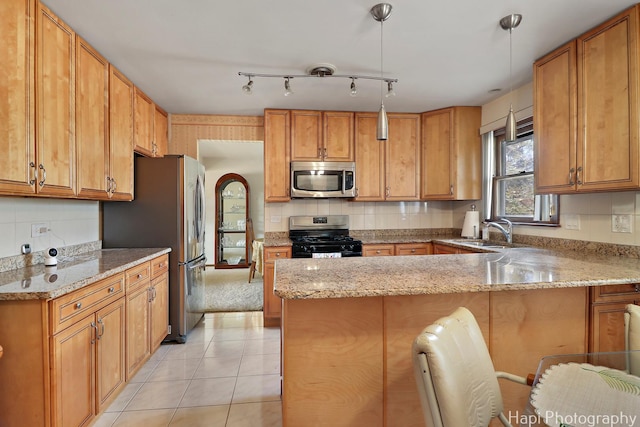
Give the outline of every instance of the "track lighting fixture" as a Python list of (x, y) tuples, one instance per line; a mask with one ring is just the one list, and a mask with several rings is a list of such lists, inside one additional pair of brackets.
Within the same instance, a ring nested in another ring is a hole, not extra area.
[(252, 90), (253, 82), (250, 76), (249, 79), (248, 83), (243, 86), (242, 88), (243, 92), (247, 95), (251, 95), (252, 94)]
[(518, 14), (512, 14), (504, 17), (499, 21), (501, 28), (509, 31), (509, 69), (510, 91), (510, 108), (505, 127), (505, 140), (509, 142), (517, 140), (517, 124), (512, 104), (513, 102), (512, 60), (512, 30), (518, 26), (522, 19), (522, 15)]
[(293, 91), (291, 90), (290, 83), (290, 77), (285, 77), (284, 87), (285, 89), (284, 95), (287, 96), (293, 95)]
[(355, 78), (350, 79), (352, 80), (350, 86), (350, 94), (353, 98), (354, 97), (357, 95), (357, 90), (355, 82)]

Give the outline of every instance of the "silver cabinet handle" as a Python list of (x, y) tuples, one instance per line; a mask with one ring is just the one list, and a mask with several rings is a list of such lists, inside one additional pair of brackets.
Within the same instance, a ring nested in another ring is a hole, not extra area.
[(640, 284), (635, 284), (635, 287), (634, 288), (635, 292), (640, 292)]
[(137, 277), (137, 279), (140, 279), (144, 277), (142, 274), (138, 274)]
[[(104, 323), (102, 319), (98, 319), (98, 323), (101, 327), (101, 331), (99, 335), (97, 333), (97, 339), (99, 339), (103, 336), (105, 331), (105, 327)], [(97, 332), (97, 327), (96, 329), (96, 334)]]
[(385, 197), (389, 197), (390, 195), (390, 187), (386, 187), (385, 190)]
[(33, 179), (30, 179), (29, 181), (29, 185), (34, 185), (37, 180), (38, 176), (37, 170), (36, 166), (34, 162), (30, 162), (28, 167), (33, 169)]
[(578, 185), (582, 185), (583, 184), (582, 180), (580, 176), (580, 174), (583, 170), (582, 166), (581, 166), (577, 168), (576, 176), (576, 180)]
[(450, 185), (450, 195), (453, 195), (454, 193), (454, 186), (452, 185)]
[(115, 192), (117, 188), (117, 183), (115, 178), (111, 178), (111, 182), (112, 186), (111, 191), (112, 194), (115, 193)]
[[(95, 337), (98, 338), (98, 330), (97, 326), (95, 322), (91, 322), (91, 326), (95, 331)], [(92, 337), (91, 342), (91, 344), (94, 344), (96, 340), (96, 339)]]
[(569, 185), (573, 185), (575, 184), (573, 180), (573, 174), (575, 171), (575, 169), (574, 168), (570, 168), (569, 173), (569, 177), (568, 175), (569, 181)]
[(82, 307), (82, 303), (80, 302), (79, 302), (75, 304), (75, 309), (80, 309)]
[(114, 293), (115, 289), (114, 287), (110, 287), (108, 290), (108, 293)]
[(44, 164), (39, 164), (38, 168), (42, 171), (42, 179), (43, 180), (39, 181), (39, 186), (42, 187), (43, 187), (46, 180), (46, 170), (43, 165)]
[(381, 251), (380, 250), (376, 250), (376, 254), (381, 254)]
[(325, 148), (323, 148), (323, 161), (327, 156), (327, 149)]

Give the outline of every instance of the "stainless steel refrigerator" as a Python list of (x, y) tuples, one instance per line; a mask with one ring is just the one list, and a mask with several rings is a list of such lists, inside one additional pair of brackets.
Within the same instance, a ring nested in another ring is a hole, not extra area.
[(170, 332), (165, 340), (185, 343), (188, 331), (201, 319), (204, 300), (204, 271), (206, 260), (204, 253), (205, 203), (204, 196), (204, 167), (196, 160), (187, 156), (168, 155), (162, 158), (136, 157), (135, 162), (135, 173), (134, 200), (130, 202), (107, 202), (103, 204), (103, 248), (151, 247), (172, 247), (169, 256), (169, 318)]

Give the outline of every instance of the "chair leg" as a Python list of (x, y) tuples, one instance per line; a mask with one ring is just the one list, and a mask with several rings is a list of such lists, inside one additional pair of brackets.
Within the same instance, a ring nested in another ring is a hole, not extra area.
[(253, 261), (252, 260), (249, 271), (249, 276), (248, 283), (250, 283), (252, 278), (254, 278), (255, 274), (256, 263)]

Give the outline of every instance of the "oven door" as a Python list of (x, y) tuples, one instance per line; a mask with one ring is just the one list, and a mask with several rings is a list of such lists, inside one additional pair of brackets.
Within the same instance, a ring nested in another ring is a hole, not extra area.
[(293, 244), (292, 249), (292, 258), (338, 258), (342, 257), (342, 254), (340, 245), (328, 244), (319, 245), (311, 244)]

